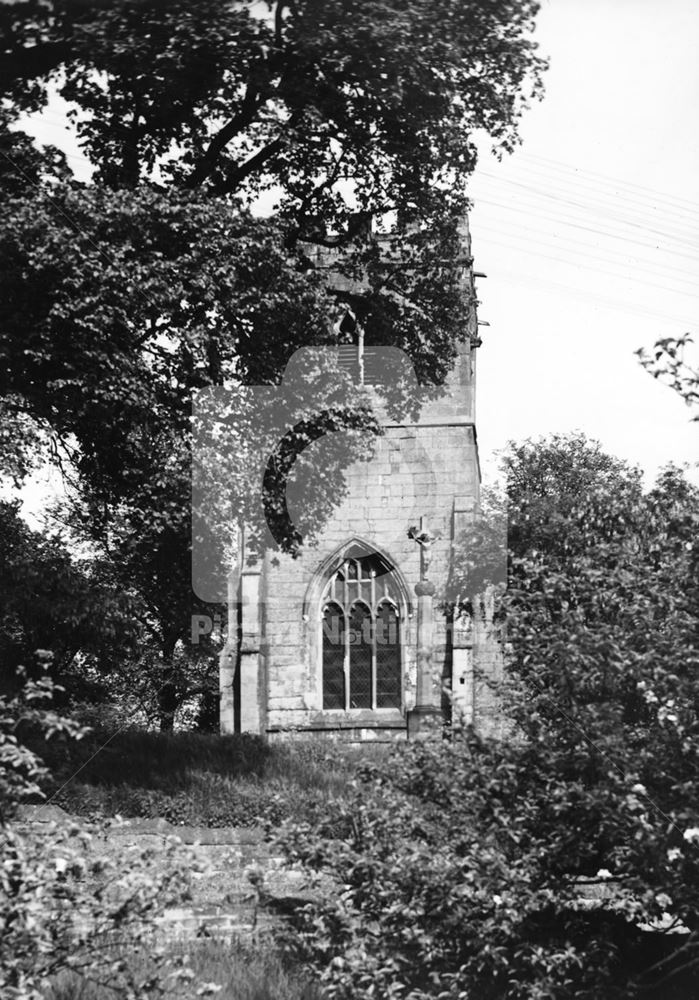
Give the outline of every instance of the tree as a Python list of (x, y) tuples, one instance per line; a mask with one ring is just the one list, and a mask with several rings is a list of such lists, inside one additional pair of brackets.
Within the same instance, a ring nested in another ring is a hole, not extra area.
[(694, 994), (699, 980), (697, 754), (699, 719), (695, 676), (699, 663), (699, 491), (676, 469), (667, 469), (652, 489), (644, 493), (638, 473), (578, 435), (512, 446), (506, 457), (511, 522), (509, 582), (498, 609), (507, 641), (506, 678), (499, 695), (511, 723), (507, 741), (485, 741), (466, 731), (441, 744), (410, 747), (368, 772), (353, 802), (338, 804), (318, 828), (295, 827), (285, 835), (289, 855), (334, 876), (343, 888), (334, 899), (300, 918), (302, 948), (327, 979), (330, 997), (434, 997), (681, 998)]
[[(424, 340), (407, 346), (417, 365), (424, 363), (441, 324), (443, 348), (453, 340), (463, 315), (449, 316), (455, 302), (452, 261), (436, 268), (433, 250), (448, 252), (450, 245), (435, 246), (435, 235), (448, 231), (464, 208), (466, 182), (475, 162), (474, 134), (478, 129), (491, 136), (498, 149), (510, 149), (516, 140), (516, 125), (529, 100), (540, 95), (543, 64), (530, 37), (538, 5), (528, 0), (499, 4), (478, 0), (457, 6), (440, 0), (414, 0), (407, 4), (310, 0), (264, 4), (251, 2), (121, 0), (107, 7), (74, 0), (17, 0), (4, 5), (0, 17), (7, 118), (47, 105), (49, 83), (74, 106), (84, 151), (97, 170), (96, 186), (132, 190), (148, 180), (167, 190), (199, 190), (240, 208), (256, 202), (261, 192), (274, 189), (275, 214), (287, 245), (308, 241), (335, 246), (354, 243), (369, 214), (398, 213), (402, 223), (421, 222), (423, 237), (395, 239), (395, 256), (409, 267), (379, 267), (375, 248), (360, 240), (361, 266), (373, 260), (375, 270), (369, 291), (388, 285), (378, 303), (370, 293), (365, 309), (382, 335), (403, 311), (395, 297), (413, 290)], [(20, 149), (6, 153), (7, 161), (24, 171)], [(446, 288), (428, 293), (442, 271)], [(77, 206), (60, 206), (70, 217)], [(421, 267), (432, 271), (426, 283)], [(440, 368), (445, 372), (453, 349)]]
[(421, 216), (444, 201), (462, 208), (466, 177), (475, 162), (474, 132), (484, 130), (503, 150), (513, 147), (518, 120), (529, 99), (539, 94), (543, 62), (529, 36), (539, 5), (529, 0), (499, 4), (478, 0), (456, 6), (443, 0), (414, 0), (402, 4), (308, 0), (255, 3), (250, 0), (159, 3), (155, 0), (121, 0), (105, 7), (74, 0), (19, 0), (3, 5), (1, 28), (3, 43), (3, 85), (15, 108), (32, 110), (46, 102), (48, 80), (82, 112), (78, 131), (101, 179), (113, 186), (133, 186), (161, 160), (165, 177), (190, 188), (203, 185), (247, 199), (275, 186), (282, 215), (294, 220), (297, 237), (306, 238), (320, 229), (342, 229), (351, 238), (352, 200), (341, 189), (342, 182), (350, 182), (359, 211), (382, 214), (390, 210)]
[[(56, 459), (73, 472), (81, 521), (128, 584), (137, 586), (158, 630), (162, 724), (171, 725), (176, 702), (172, 663), (188, 638), (191, 614), (203, 610), (190, 588), (190, 409), (194, 392), (209, 385), (237, 389), (230, 420), (242, 442), (253, 425), (243, 386), (277, 383), (291, 354), (300, 346), (336, 344), (353, 336), (342, 318), (349, 309), (370, 343), (400, 347), (410, 355), (420, 381), (440, 384), (453, 361), (472, 304), (463, 294), (457, 218), (465, 206), (465, 184), (475, 162), (474, 131), (485, 130), (500, 150), (512, 148), (521, 111), (539, 91), (543, 65), (529, 36), (538, 5), (532, 2), (414, 0), (407, 4), (307, 0), (291, 3), (129, 0), (98, 6), (77, 0), (15, 0), (0, 9), (3, 102), (0, 306), (0, 393), (48, 431)], [(71, 103), (82, 148), (96, 170), (89, 186), (71, 180), (60, 153), (50, 148), (38, 152), (16, 128), (19, 114), (45, 108), (53, 91)], [(247, 446), (227, 485), (226, 502), (236, 518), (247, 522), (257, 469)], [(331, 415), (370, 438), (377, 426), (364, 397), (344, 379), (344, 406)], [(323, 487), (309, 521), (319, 525), (342, 491)], [(399, 221), (392, 234), (369, 234), (368, 215), (381, 221), (389, 212)], [(292, 552), (299, 539), (286, 536), (280, 543)]]
[[(29, 528), (18, 512), (18, 504), (0, 501), (0, 664), (0, 692), (16, 693), (27, 677), (39, 680), (46, 674), (62, 684), (62, 692), (55, 703), (62, 708), (66, 700), (100, 698), (100, 680), (123, 671), (125, 663), (134, 659), (143, 639), (142, 631), (137, 628), (134, 613), (138, 606), (133, 593), (119, 587), (105, 564), (97, 560), (79, 560), (72, 556), (58, 534), (48, 536)], [(37, 665), (36, 656), (40, 649), (46, 659)]]
[[(155, 623), (160, 646), (161, 698), (164, 724), (170, 726), (176, 703), (169, 673), (177, 645), (189, 638), (191, 615), (203, 609), (191, 597), (190, 512), (191, 479), (190, 418), (192, 392), (203, 385), (229, 385), (234, 373), (255, 382), (271, 381), (286, 357), (313, 335), (326, 336), (327, 304), (318, 276), (305, 274), (282, 248), (276, 228), (233, 211), (219, 200), (145, 190), (137, 194), (52, 189), (51, 194), (4, 204), (2, 285), (3, 289), (2, 391), (51, 432), (55, 454), (72, 480), (78, 511), (71, 516), (112, 563), (123, 586), (140, 591), (142, 607)], [(226, 498), (233, 513), (246, 511), (256, 486), (252, 467), (244, 464), (242, 448)], [(245, 397), (234, 397), (240, 438), (249, 427)], [(55, 209), (62, 197), (66, 215), (56, 218)], [(353, 392), (349, 386), (344, 400), (351, 406)]]

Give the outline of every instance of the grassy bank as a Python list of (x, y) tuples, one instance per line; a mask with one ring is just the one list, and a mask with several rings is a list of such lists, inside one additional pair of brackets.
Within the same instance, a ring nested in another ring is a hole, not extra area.
[[(173, 990), (172, 997), (192, 997), (201, 983), (214, 983), (222, 989), (214, 994), (218, 1000), (320, 1000), (321, 991), (302, 971), (285, 960), (271, 941), (259, 941), (252, 947), (236, 942), (228, 943), (211, 941), (188, 944), (186, 950), (195, 978), (189, 989)], [(113, 1000), (116, 992), (105, 983), (89, 982), (72, 972), (63, 972), (48, 985), (44, 994), (46, 1000)], [(140, 952), (124, 952), (116, 956), (126, 963), (134, 978), (143, 982), (153, 975), (155, 967), (145, 950)]]
[(110, 816), (163, 818), (175, 824), (215, 827), (278, 823), (287, 817), (312, 819), (322, 813), (330, 797), (341, 796), (361, 764), (385, 752), (385, 747), (352, 747), (316, 742), (267, 745), (260, 739), (245, 735), (163, 734), (132, 730), (113, 733), (95, 730), (79, 742), (52, 742), (36, 748), (51, 770), (51, 779), (45, 786), (46, 797), (71, 813), (95, 820)]

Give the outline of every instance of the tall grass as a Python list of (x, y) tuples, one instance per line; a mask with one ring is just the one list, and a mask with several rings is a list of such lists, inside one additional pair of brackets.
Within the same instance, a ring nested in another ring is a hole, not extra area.
[[(307, 978), (302, 971), (286, 962), (270, 941), (257, 941), (254, 947), (235, 942), (206, 941), (187, 945), (186, 952), (183, 945), (179, 947), (181, 954), (187, 954), (196, 978), (180, 992), (173, 990), (172, 997), (195, 997), (198, 984), (212, 982), (222, 987), (221, 991), (215, 994), (218, 1000), (320, 1000), (322, 995), (319, 987)], [(73, 972), (63, 972), (45, 988), (45, 1000), (111, 1000), (117, 995), (108, 985), (85, 981)], [(121, 953), (117, 956), (126, 962), (133, 977), (143, 982), (155, 972), (154, 964), (143, 951)]]
[(126, 817), (163, 818), (173, 823), (195, 826), (244, 826), (278, 822), (289, 816), (312, 819), (324, 811), (329, 799), (343, 795), (361, 763), (385, 751), (383, 747), (354, 747), (314, 741), (268, 745), (256, 737), (244, 735), (222, 736), (189, 733), (165, 734), (133, 730), (113, 733), (95, 731), (78, 743), (47, 744), (39, 749), (53, 775), (46, 788), (47, 796), (67, 811), (93, 819), (119, 815)]

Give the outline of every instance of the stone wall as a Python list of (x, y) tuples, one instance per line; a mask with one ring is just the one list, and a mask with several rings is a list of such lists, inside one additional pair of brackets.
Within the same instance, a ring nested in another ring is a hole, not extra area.
[[(404, 735), (404, 712), (414, 706), (416, 645), (416, 632), (414, 588), (420, 573), (420, 547), (407, 536), (408, 528), (426, 517), (431, 531), (441, 536), (434, 545), (430, 576), (441, 594), (447, 586), (451, 563), (455, 516), (472, 510), (477, 501), (479, 484), (478, 456), (472, 416), (471, 365), (470, 350), (465, 344), (446, 394), (425, 406), (417, 424), (387, 424), (370, 460), (354, 464), (346, 473), (347, 491), (315, 548), (308, 549), (297, 559), (282, 555), (266, 559), (261, 580), (262, 612), (260, 663), (266, 694), (265, 730), (274, 733), (309, 727), (321, 732), (329, 726), (344, 731), (361, 729), (363, 738), (370, 735), (373, 726), (383, 728), (383, 738), (393, 738), (396, 727)], [(404, 583), (407, 601), (401, 610), (404, 675), (403, 713), (379, 709), (363, 719), (355, 713), (322, 712), (319, 586), (324, 567), (332, 572), (332, 557), (354, 539), (374, 547), (387, 558)], [(444, 620), (437, 621), (435, 663), (442, 674), (447, 666), (447, 642)]]
[[(480, 474), (475, 424), (475, 346), (478, 342), (478, 325), (474, 310), (450, 376), (439, 392), (433, 389), (418, 415), (400, 424), (377, 408), (385, 433), (375, 441), (374, 455), (346, 470), (344, 492), (338, 483), (338, 504), (331, 519), (314, 546), (306, 547), (298, 558), (268, 554), (260, 567), (247, 567), (242, 584), (242, 633), (237, 678), (237, 719), (233, 721), (232, 664), (222, 670), (222, 706), (227, 706), (223, 727), (267, 733), (272, 738), (288, 738), (305, 733), (354, 739), (394, 739), (406, 736), (406, 713), (414, 707), (416, 690), (417, 630), (415, 587), (420, 578), (420, 548), (408, 535), (408, 528), (426, 518), (430, 533), (440, 536), (434, 544), (429, 576), (436, 587), (433, 670), (442, 686), (455, 688), (463, 718), (491, 730), (497, 723), (497, 709), (490, 686), (478, 679), (483, 671), (494, 677), (500, 668), (498, 648), (485, 624), (476, 622), (460, 632), (455, 643), (449, 624), (438, 610), (449, 581), (455, 540), (473, 515), (479, 500)], [(376, 549), (392, 567), (402, 586), (401, 628), (403, 693), (401, 709), (329, 711), (323, 709), (321, 647), (322, 585), (342, 561), (343, 550), (354, 542)], [(314, 466), (322, 469), (325, 438), (312, 444)], [(472, 273), (468, 268), (463, 273), (464, 295), (474, 297)], [(464, 251), (470, 258), (470, 236), (464, 227)]]

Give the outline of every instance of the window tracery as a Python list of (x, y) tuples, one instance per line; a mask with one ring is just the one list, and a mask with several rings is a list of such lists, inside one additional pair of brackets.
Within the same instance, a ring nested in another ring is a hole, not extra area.
[(321, 596), (323, 708), (339, 710), (400, 708), (402, 699), (401, 671), (400, 610), (400, 595), (396, 579), (386, 561), (376, 553), (348, 554), (329, 579)]

